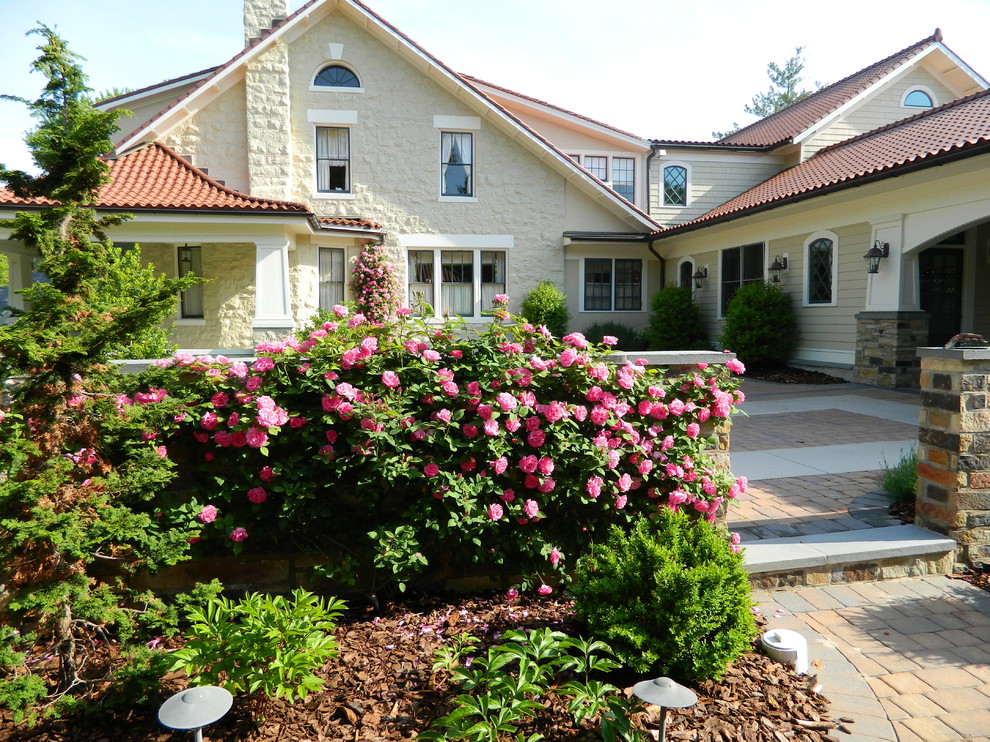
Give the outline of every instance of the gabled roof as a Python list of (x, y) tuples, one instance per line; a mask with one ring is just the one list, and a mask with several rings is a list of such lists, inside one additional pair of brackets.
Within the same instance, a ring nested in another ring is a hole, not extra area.
[(791, 142), (802, 133), (808, 130), (878, 82), (934, 45), (941, 45), (942, 37), (939, 29), (933, 35), (908, 47), (808, 96), (808, 97), (719, 140), (718, 144), (727, 144), (772, 147)]
[(406, 51), (427, 64), (427, 71), (435, 82), (443, 81), (470, 94), (460, 98), (463, 102), (494, 111), (497, 115), (491, 119), (525, 134), (520, 140), (529, 144), (560, 171), (565, 172), (586, 191), (600, 196), (607, 195), (610, 203), (649, 229), (659, 226), (648, 214), (630, 203), (578, 165), (566, 154), (488, 95), (469, 79), (455, 72), (399, 30), (358, 0), (310, 0), (282, 21), (275, 22), (271, 28), (225, 63), (221, 65), (167, 107), (136, 128), (120, 145), (121, 152), (148, 143), (189, 116), (206, 96), (218, 94), (223, 84), (242, 71), (247, 63), (265, 51), (296, 28), (305, 28), (312, 15), (324, 5), (331, 6), (337, 11), (348, 9), (362, 15), (368, 22), (367, 27), (386, 34), (395, 48)]
[[(240, 193), (221, 184), (191, 164), (165, 145), (156, 142), (108, 162), (111, 181), (100, 190), (95, 207), (126, 210), (163, 210), (299, 214), (310, 215), (310, 210), (305, 206), (297, 203), (260, 198)], [(0, 206), (46, 206), (55, 203), (47, 199), (25, 199), (14, 196), (10, 191), (0, 189)]]
[(661, 238), (741, 217), (760, 211), (919, 169), (941, 165), (956, 159), (990, 153), (990, 90), (986, 90), (822, 149), (806, 161), (773, 177), (692, 221), (658, 231), (654, 236)]

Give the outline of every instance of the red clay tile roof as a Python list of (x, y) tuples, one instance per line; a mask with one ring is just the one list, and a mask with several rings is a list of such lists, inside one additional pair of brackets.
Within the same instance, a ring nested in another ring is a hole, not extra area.
[(331, 227), (335, 226), (352, 227), (356, 227), (371, 230), (382, 230), (382, 225), (368, 219), (364, 218), (328, 217), (320, 217), (316, 219), (320, 225)]
[(883, 177), (891, 177), (915, 169), (941, 165), (951, 160), (990, 152), (990, 89), (822, 149), (806, 161), (783, 172), (694, 220), (658, 231), (655, 236), (662, 237), (741, 217), (753, 212), (852, 186)]
[[(222, 185), (189, 163), (165, 145), (155, 143), (109, 161), (111, 181), (101, 189), (95, 206), (123, 210), (165, 209), (169, 210), (257, 212), (310, 214), (310, 210), (302, 204), (261, 198), (246, 195)], [(0, 205), (49, 205), (53, 203), (45, 199), (22, 199), (5, 190), (0, 190)]]
[(942, 40), (941, 32), (937, 28), (935, 34), (809, 96), (718, 141), (721, 144), (731, 144), (769, 147), (789, 142), (796, 136), (824, 118), (926, 48)]

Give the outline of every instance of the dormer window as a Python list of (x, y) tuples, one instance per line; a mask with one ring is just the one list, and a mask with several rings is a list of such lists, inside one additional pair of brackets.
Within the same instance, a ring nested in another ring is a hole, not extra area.
[(313, 85), (317, 87), (348, 88), (360, 88), (361, 84), (356, 74), (348, 68), (338, 64), (334, 64), (323, 68), (315, 77)]
[(935, 106), (932, 95), (924, 90), (916, 88), (909, 91), (903, 99), (902, 106), (910, 108), (930, 109)]

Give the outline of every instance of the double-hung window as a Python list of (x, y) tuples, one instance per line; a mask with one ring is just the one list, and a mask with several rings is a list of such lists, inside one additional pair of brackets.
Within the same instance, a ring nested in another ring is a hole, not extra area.
[(319, 252), (319, 309), (330, 310), (333, 306), (344, 303), (345, 298), (345, 261), (344, 250), (340, 248), (328, 248), (320, 247)]
[[(180, 294), (180, 319), (204, 319), (203, 294), (203, 284), (196, 284), (188, 288)], [(186, 245), (178, 248), (178, 273), (180, 277), (191, 273), (196, 276), (202, 277), (202, 246), (190, 246)]]
[(612, 187), (618, 194), (630, 202), (634, 202), (635, 187), (635, 160), (632, 158), (618, 157), (612, 157)]
[(755, 243), (723, 250), (721, 254), (721, 314), (724, 316), (732, 298), (739, 287), (746, 284), (765, 280), (765, 270), (764, 243)]
[(463, 132), (441, 131), (441, 161), (440, 165), (441, 185), (441, 195), (445, 197), (474, 197), (473, 164), (473, 134), (469, 132)]
[(583, 311), (642, 311), (642, 287), (643, 263), (641, 259), (586, 258), (584, 262), (584, 280)]
[(506, 255), (504, 251), (470, 249), (458, 250), (413, 249), (408, 254), (409, 292), (408, 300), (409, 306), (415, 309), (425, 302), (433, 310), (422, 312), (427, 316), (455, 315), (462, 317), (476, 317), (492, 309), (494, 296), (506, 293)]
[(350, 179), (350, 152), (349, 129), (342, 127), (332, 127), (316, 126), (316, 137), (317, 191), (321, 193), (349, 193), (351, 188)]

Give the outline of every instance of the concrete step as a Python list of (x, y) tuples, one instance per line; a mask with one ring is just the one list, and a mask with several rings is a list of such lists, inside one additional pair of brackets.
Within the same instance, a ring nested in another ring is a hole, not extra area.
[(956, 544), (952, 539), (914, 525), (898, 525), (858, 530), (766, 539), (744, 544), (744, 562), (754, 588), (763, 589), (891, 579), (932, 574), (949, 574), (953, 569)]

